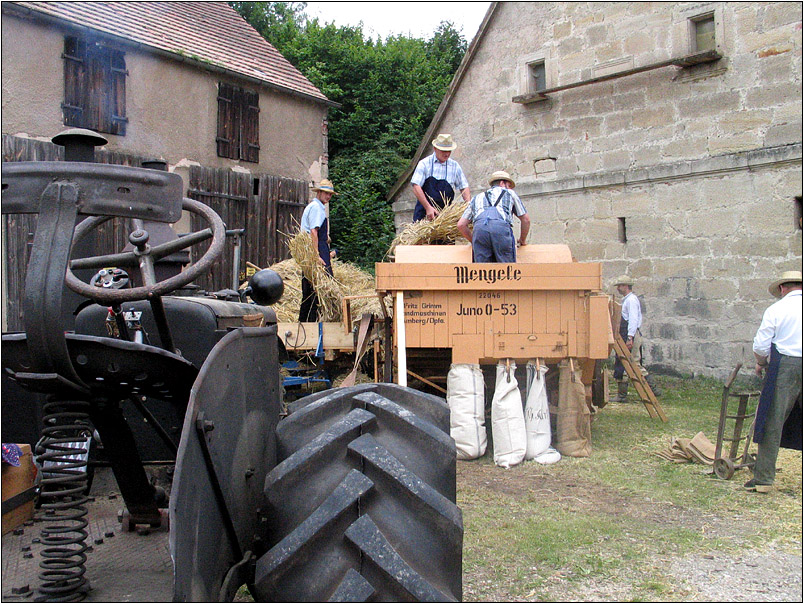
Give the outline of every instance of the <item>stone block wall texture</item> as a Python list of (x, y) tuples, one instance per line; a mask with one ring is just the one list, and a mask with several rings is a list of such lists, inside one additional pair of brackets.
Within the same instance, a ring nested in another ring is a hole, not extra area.
[[(654, 3), (498, 3), (488, 28), (435, 130), (452, 133), (460, 146), (453, 156), (462, 164), (474, 194), (485, 188), (487, 175), (498, 168), (510, 171), (532, 220), (529, 243), (568, 243), (577, 261), (602, 262), (606, 291), (613, 294), (612, 279), (625, 271), (633, 276), (645, 310), (646, 364), (659, 370), (724, 378), (737, 362), (752, 363), (751, 342), (765, 308), (774, 301), (767, 292), (768, 283), (784, 270), (801, 268), (802, 5), (788, 2)], [(548, 89), (692, 54), (690, 20), (709, 12), (715, 16), (718, 61), (685, 68), (671, 66), (553, 93), (546, 100), (525, 104), (511, 101), (526, 92), (527, 62), (544, 57)], [(393, 200), (398, 224), (409, 221), (414, 198), (406, 185)]]

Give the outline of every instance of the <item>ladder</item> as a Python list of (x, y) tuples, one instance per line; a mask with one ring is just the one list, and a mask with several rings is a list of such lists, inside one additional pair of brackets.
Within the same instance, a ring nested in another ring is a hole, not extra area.
[(614, 333), (614, 348), (618, 358), (623, 365), (628, 376), (631, 382), (634, 386), (651, 418), (659, 418), (664, 422), (668, 421), (667, 417), (659, 403), (655, 395), (642, 374), (638, 366), (633, 363), (629, 350), (621, 335), (616, 330)]

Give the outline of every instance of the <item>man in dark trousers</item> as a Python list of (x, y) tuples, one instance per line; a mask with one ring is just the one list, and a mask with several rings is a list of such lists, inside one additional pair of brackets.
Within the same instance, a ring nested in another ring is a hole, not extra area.
[[(638, 367), (656, 397), (661, 395), (659, 388), (647, 370), (642, 364), (643, 339), (641, 330), (642, 322), (642, 310), (640, 300), (633, 292), (634, 280), (627, 275), (622, 275), (614, 282), (617, 290), (622, 297), (621, 319), (619, 333), (625, 342), (630, 354), (632, 363)], [(613, 375), (618, 385), (618, 392), (616, 396), (611, 398), (612, 402), (627, 402), (628, 383), (625, 375), (625, 368), (618, 357), (614, 367)]]
[[(315, 198), (306, 206), (301, 219), (300, 228), (311, 235), (312, 247), (318, 261), (331, 276), (332, 275), (331, 256), (329, 245), (329, 235), (327, 211), (325, 206), (336, 193), (331, 180), (323, 179), (313, 190), (316, 194)], [(302, 299), (300, 307), (299, 322), (318, 322), (318, 298), (312, 284), (306, 277), (302, 276)]]
[(758, 445), (758, 452), (753, 471), (754, 477), (743, 485), (749, 491), (764, 493), (771, 491), (775, 477), (777, 456), (780, 446), (802, 450), (802, 273), (798, 271), (787, 271), (769, 286), (770, 293), (780, 299), (766, 310), (753, 342), (753, 350), (756, 360), (755, 373), (761, 377), (765, 372), (765, 379), (757, 410), (754, 434), (754, 440)]

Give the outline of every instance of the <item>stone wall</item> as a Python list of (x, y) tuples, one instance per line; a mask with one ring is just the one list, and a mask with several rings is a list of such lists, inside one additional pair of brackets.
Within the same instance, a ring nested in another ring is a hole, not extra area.
[[(697, 3), (497, 3), (487, 29), (433, 131), (452, 133), (460, 146), (453, 156), (461, 162), (474, 193), (485, 187), (488, 174), (499, 168), (511, 172), (533, 222), (530, 243), (568, 243), (578, 261), (602, 262), (607, 291), (612, 277), (629, 271), (645, 306), (646, 364), (677, 373), (725, 376), (737, 361), (751, 362), (751, 340), (764, 310), (772, 301), (766, 286), (780, 271), (801, 267), (802, 233), (800, 224), (802, 113), (801, 74), (801, 3)], [(690, 44), (691, 19), (713, 13), (719, 60), (688, 67), (669, 66), (552, 93), (538, 102), (512, 102), (529, 93), (527, 63), (544, 60), (548, 89), (694, 54)], [(409, 186), (403, 186), (394, 198), (398, 224), (409, 219), (413, 199)]]

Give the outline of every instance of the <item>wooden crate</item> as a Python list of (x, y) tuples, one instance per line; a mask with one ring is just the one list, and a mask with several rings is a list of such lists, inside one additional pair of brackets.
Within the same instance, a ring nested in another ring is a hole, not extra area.
[(37, 471), (34, 464), (30, 444), (19, 444), (22, 451), (20, 458), (20, 466), (16, 467), (5, 464), (2, 465), (2, 533), (6, 534), (33, 517), (34, 509), (33, 489)]

